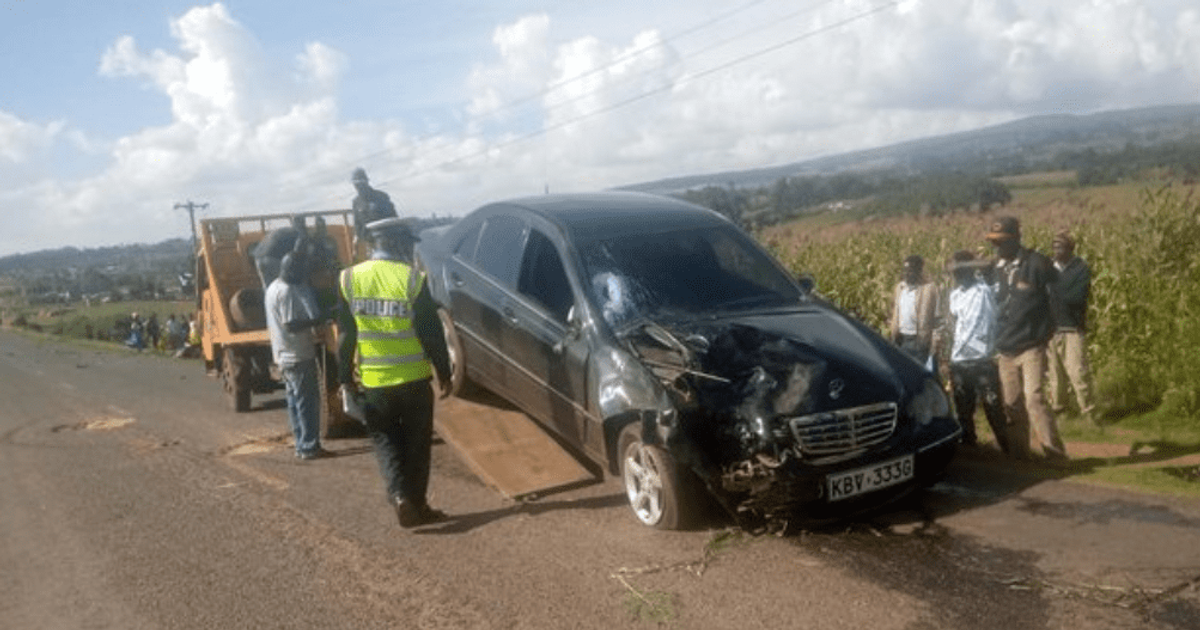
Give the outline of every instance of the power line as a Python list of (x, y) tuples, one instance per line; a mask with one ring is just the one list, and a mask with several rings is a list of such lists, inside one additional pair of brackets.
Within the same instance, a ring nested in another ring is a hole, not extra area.
[[(542, 98), (558, 90), (585, 80), (653, 50), (661, 45), (673, 42), (733, 17), (769, 0), (750, 0), (750, 1), (673, 34), (652, 45), (640, 47), (622, 54), (604, 64), (580, 74), (555, 82), (535, 92), (501, 105), (479, 116), (477, 120), (484, 121), (499, 117), (501, 114)], [(346, 170), (356, 165), (361, 165), (381, 156), (391, 153), (392, 149), (386, 148), (343, 163)], [(592, 90), (550, 106), (548, 112), (596, 93)], [(773, 26), (800, 13), (836, 0), (825, 0), (810, 8), (795, 12), (773, 21), (769, 26)], [(719, 44), (701, 49), (700, 53), (706, 52), (748, 34), (744, 33), (736, 37), (724, 40)], [(412, 142), (416, 143), (436, 137), (431, 135), (423, 138), (417, 138)], [(378, 184), (387, 183), (394, 180), (381, 180)], [(682, 58), (686, 59), (695, 55), (687, 55)], [(451, 160), (450, 165), (460, 160)], [(760, 28), (750, 32), (757, 32)]]
[(818, 35), (831, 31), (881, 12), (898, 4), (898, 0), (894, 0), (850, 17), (824, 26), (776, 44), (763, 48), (710, 68), (681, 78), (671, 84), (655, 88), (600, 108), (509, 139), (501, 142), (491, 144), (487, 147), (440, 163), (432, 167), (410, 173), (405, 176), (385, 180), (379, 183), (391, 183), (436, 171), (447, 166), (455, 165), (486, 154), (492, 151), (521, 143), (600, 115), (605, 114), (698, 79), (724, 70), (752, 59), (757, 58)]
[[(704, 70), (687, 75), (669, 84), (648, 90), (617, 102), (499, 142), (491, 143), (484, 147), (399, 176), (378, 180), (375, 185), (391, 184), (430, 173), (486, 155), (491, 152), (534, 139), (569, 126), (625, 107), (650, 97), (817, 36), (867, 18), (899, 5), (898, 0), (891, 0), (851, 16), (754, 51)], [(595, 69), (549, 86), (538, 94), (521, 98), (518, 102), (526, 102), (608, 69), (655, 47), (644, 47), (625, 54)], [(731, 42), (776, 26), (783, 20), (790, 19), (834, 0), (825, 0), (818, 4), (795, 11), (768, 24), (748, 30), (683, 57), (687, 59), (725, 45)], [(766, 0), (753, 0), (735, 9), (662, 40), (668, 42), (719, 22)], [(546, 111), (551, 112), (556, 108), (596, 94), (600, 90), (594, 90), (554, 105)], [(390, 148), (366, 155), (359, 162), (390, 153)], [(493, 111), (511, 109), (514, 105), (506, 105)]]

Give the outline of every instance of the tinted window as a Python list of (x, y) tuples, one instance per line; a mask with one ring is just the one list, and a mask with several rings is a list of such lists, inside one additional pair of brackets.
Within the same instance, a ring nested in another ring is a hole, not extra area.
[(575, 301), (561, 260), (552, 242), (540, 232), (532, 230), (529, 237), (522, 263), (518, 291), (543, 306), (558, 320), (565, 323), (569, 310)]
[(483, 230), (474, 261), (482, 271), (492, 276), (505, 285), (510, 287), (515, 286), (524, 227), (524, 222), (515, 217), (504, 215), (496, 215), (488, 218)]
[(460, 240), (455, 247), (454, 254), (468, 261), (473, 260), (482, 226), (482, 223), (478, 223), (469, 230)]

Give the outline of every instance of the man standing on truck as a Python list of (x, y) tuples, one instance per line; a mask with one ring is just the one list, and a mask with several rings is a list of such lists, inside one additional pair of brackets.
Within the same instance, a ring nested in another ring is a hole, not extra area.
[(374, 246), (368, 260), (341, 271), (338, 315), (339, 339), (339, 381), (344, 402), (359, 399), (354, 380), (356, 352), (358, 357), (357, 368), (363, 391), (360, 404), (392, 505), (400, 526), (407, 528), (442, 520), (445, 515), (429, 506), (426, 498), (430, 466), (434, 397), (430, 382), (435, 368), (444, 393), (448, 391), (450, 365), (441, 322), (422, 273), (413, 266), (413, 246), (418, 239), (407, 222), (395, 217), (374, 221), (364, 226)]
[(384, 192), (370, 186), (366, 172), (361, 168), (356, 168), (352, 174), (352, 183), (358, 193), (352, 201), (352, 210), (354, 218), (356, 237), (360, 242), (367, 237), (365, 228), (367, 224), (377, 220), (397, 217), (397, 212), (389, 196)]
[(289, 252), (282, 257), (279, 276), (270, 283), (265, 294), (266, 318), (274, 361), (279, 367), (284, 378), (289, 422), (295, 441), (295, 456), (303, 461), (332, 456), (320, 445), (320, 401), (316, 349), (313, 328), (323, 323), (313, 290), (307, 283), (307, 261), (303, 252)]

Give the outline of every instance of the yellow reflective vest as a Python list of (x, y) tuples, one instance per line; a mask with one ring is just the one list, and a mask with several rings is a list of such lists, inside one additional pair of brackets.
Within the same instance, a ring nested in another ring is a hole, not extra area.
[(370, 260), (341, 271), (340, 290), (353, 315), (357, 330), (358, 367), (362, 385), (369, 388), (393, 386), (432, 377), (432, 368), (416, 335), (412, 315), (412, 303), (419, 293), (424, 278), (405, 263), (388, 260)]

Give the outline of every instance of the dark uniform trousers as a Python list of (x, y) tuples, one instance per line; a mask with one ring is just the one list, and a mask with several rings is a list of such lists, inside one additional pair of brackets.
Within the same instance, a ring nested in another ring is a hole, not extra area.
[(376, 388), (364, 388), (364, 414), (368, 433), (373, 443), (381, 474), (387, 484), (389, 497), (424, 502), (428, 485), (431, 453), (434, 398), (429, 378), (400, 385)]

